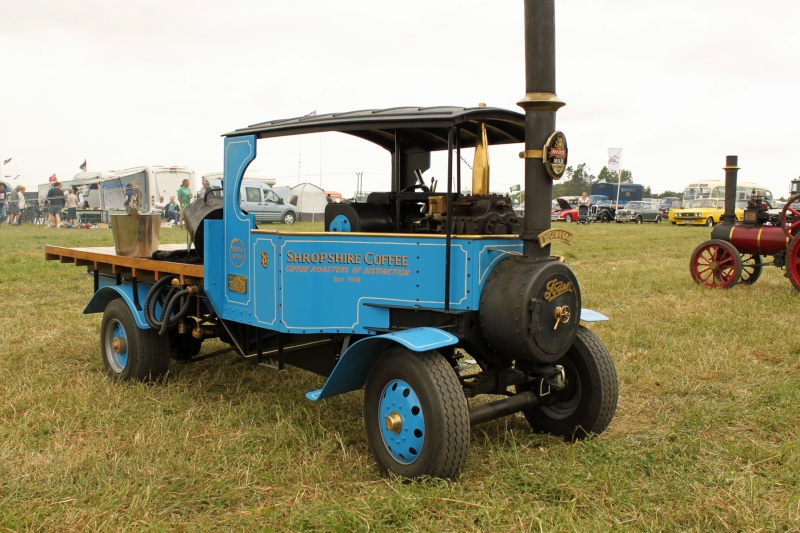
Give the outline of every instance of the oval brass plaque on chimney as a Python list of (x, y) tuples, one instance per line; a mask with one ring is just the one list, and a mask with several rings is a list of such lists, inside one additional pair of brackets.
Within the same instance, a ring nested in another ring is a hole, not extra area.
[(549, 175), (555, 180), (561, 179), (566, 169), (568, 152), (566, 138), (563, 133), (559, 131), (555, 131), (548, 139), (544, 147), (544, 164)]

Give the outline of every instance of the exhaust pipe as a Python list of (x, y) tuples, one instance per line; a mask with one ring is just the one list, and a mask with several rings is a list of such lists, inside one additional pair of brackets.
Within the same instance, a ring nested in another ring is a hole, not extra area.
[(538, 397), (531, 391), (526, 391), (504, 399), (474, 407), (469, 411), (470, 425), (473, 426), (519, 412), (533, 409), (538, 405), (539, 401)]
[(554, 0), (525, 0), (524, 16), (525, 30), (526, 96), (517, 104), (525, 110), (525, 151), (520, 155), (525, 159), (525, 213), (522, 235), (524, 256), (530, 261), (550, 257), (550, 245), (539, 246), (538, 235), (551, 228), (550, 207), (552, 195), (552, 179), (545, 168), (542, 150), (551, 135), (555, 130), (557, 110), (566, 104), (557, 98), (555, 90), (555, 23)]

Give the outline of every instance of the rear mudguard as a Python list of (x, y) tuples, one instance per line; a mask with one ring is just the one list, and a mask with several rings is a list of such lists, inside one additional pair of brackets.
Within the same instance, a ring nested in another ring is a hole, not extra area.
[(127, 304), (136, 322), (137, 326), (141, 329), (151, 329), (145, 319), (143, 310), (145, 299), (150, 288), (150, 285), (137, 283), (138, 301), (141, 309), (137, 309), (134, 300), (133, 286), (127, 283), (120, 285), (113, 285), (100, 288), (92, 297), (83, 312), (85, 314), (99, 313), (104, 311), (109, 302), (117, 298), (122, 298)]
[(399, 344), (415, 352), (422, 352), (456, 344), (459, 339), (453, 335), (440, 329), (428, 327), (422, 327), (369, 337), (361, 340), (352, 345), (343, 353), (322, 389), (306, 393), (307, 398), (313, 401), (360, 389), (364, 386), (371, 367), (381, 354), (394, 344)]

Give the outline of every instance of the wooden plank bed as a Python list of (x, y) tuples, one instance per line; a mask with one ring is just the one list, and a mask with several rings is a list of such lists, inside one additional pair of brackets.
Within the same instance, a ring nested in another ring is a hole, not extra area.
[[(156, 280), (167, 275), (178, 275), (181, 285), (195, 284), (203, 281), (204, 273), (204, 265), (188, 264), (142, 258), (118, 256), (113, 247), (69, 248), (50, 245), (45, 245), (45, 259), (78, 266), (86, 266), (89, 271), (135, 278), (143, 281)], [(185, 245), (179, 244), (167, 244), (159, 246), (159, 251), (171, 251), (185, 249)]]

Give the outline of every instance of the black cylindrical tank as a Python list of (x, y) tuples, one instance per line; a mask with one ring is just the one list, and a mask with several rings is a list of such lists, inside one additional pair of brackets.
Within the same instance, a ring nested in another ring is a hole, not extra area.
[(554, 259), (527, 261), (517, 257), (510, 257), (500, 262), (491, 273), (481, 295), (479, 318), (483, 337), (490, 349), (499, 360), (507, 362), (522, 359), (543, 364), (550, 364), (563, 356), (574, 342), (579, 322), (581, 307), (581, 296), (577, 279), (569, 267)]

